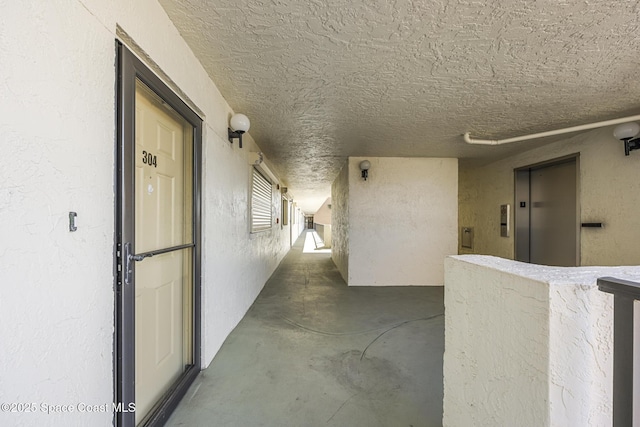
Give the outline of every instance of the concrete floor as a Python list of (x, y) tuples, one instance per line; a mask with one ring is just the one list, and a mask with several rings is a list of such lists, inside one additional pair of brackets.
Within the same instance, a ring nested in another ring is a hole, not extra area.
[(347, 287), (327, 253), (303, 253), (303, 242), (307, 233), (303, 233), (271, 278), (244, 318), (230, 335), (208, 368), (200, 374), (168, 422), (166, 426), (271, 426), (276, 427), (296, 426), (385, 426), (442, 426), (442, 361), (444, 348), (443, 287)]

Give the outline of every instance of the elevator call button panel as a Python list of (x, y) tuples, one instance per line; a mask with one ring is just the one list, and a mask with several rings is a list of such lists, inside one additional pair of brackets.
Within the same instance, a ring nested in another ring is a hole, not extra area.
[(501, 237), (509, 237), (510, 233), (510, 204), (504, 204), (500, 206), (500, 233)]

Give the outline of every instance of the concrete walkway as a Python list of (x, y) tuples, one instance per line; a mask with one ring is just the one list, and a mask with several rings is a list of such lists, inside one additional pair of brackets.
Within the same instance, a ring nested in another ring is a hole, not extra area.
[(444, 347), (443, 287), (347, 287), (327, 253), (303, 253), (303, 244), (307, 233), (303, 233), (271, 278), (242, 321), (230, 335), (209, 367), (201, 373), (169, 420), (166, 426), (222, 426), (245, 427), (261, 426), (278, 427), (348, 426), (352, 427), (441, 426), (443, 389), (442, 374), (442, 359)]

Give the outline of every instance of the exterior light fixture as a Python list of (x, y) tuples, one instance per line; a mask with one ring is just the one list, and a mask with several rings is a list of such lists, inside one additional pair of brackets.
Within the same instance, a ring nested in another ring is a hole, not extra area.
[(366, 181), (368, 177), (368, 170), (370, 169), (371, 165), (370, 161), (366, 160), (364, 160), (360, 162), (359, 166), (361, 171), (361, 175), (364, 180)]
[(631, 150), (640, 149), (640, 138), (632, 139), (640, 133), (640, 125), (635, 122), (629, 122), (618, 125), (615, 129), (613, 133), (614, 137), (624, 142), (625, 151), (625, 155), (628, 156)]
[(233, 143), (233, 139), (238, 138), (239, 140), (239, 147), (242, 148), (242, 135), (249, 130), (250, 125), (250, 121), (246, 115), (242, 114), (235, 114), (231, 117), (228, 132), (228, 137), (230, 142)]

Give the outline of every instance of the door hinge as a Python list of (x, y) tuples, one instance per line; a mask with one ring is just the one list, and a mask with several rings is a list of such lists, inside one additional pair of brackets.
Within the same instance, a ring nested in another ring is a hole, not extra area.
[(121, 243), (117, 243), (115, 257), (116, 255), (116, 281), (117, 289), (120, 289), (122, 285), (122, 256), (121, 247), (122, 247)]

